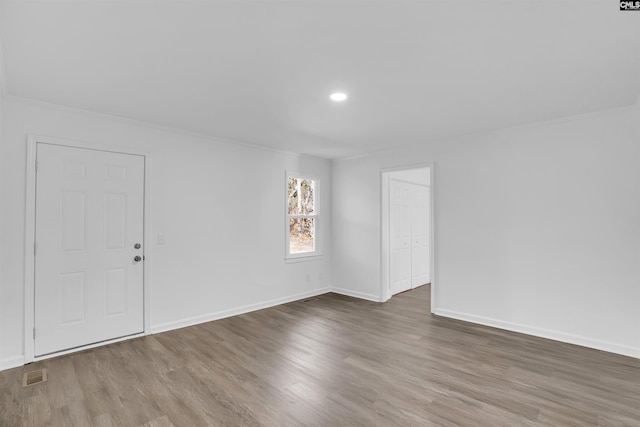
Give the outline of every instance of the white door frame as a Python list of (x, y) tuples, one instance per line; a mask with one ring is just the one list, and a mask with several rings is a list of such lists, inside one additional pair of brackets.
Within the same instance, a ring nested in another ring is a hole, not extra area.
[(390, 285), (390, 252), (389, 248), (390, 238), (390, 214), (389, 181), (391, 173), (400, 171), (424, 168), (429, 168), (430, 174), (430, 183), (431, 193), (429, 210), (431, 215), (429, 228), (430, 272), (431, 303), (430, 310), (433, 313), (435, 309), (435, 304), (437, 288), (436, 262), (435, 207), (435, 183), (434, 176), (435, 162), (422, 164), (401, 166), (390, 168), (385, 168), (380, 170), (380, 177), (381, 201), (380, 205), (381, 243), (381, 271), (380, 302), (386, 302), (391, 298)]
[[(135, 149), (85, 142), (81, 142), (30, 134), (27, 138), (26, 211), (25, 215), (24, 278), (24, 364), (103, 345), (109, 343), (121, 341), (149, 334), (150, 328), (150, 263), (152, 259), (150, 243), (150, 178), (151, 159), (147, 153)], [(35, 356), (35, 342), (33, 334), (35, 323), (35, 255), (34, 251), (35, 245), (36, 163), (36, 151), (38, 143), (42, 143), (69, 147), (143, 156), (144, 160), (144, 235), (143, 244), (145, 259), (143, 266), (143, 310), (144, 328), (142, 333), (62, 351), (38, 357)]]

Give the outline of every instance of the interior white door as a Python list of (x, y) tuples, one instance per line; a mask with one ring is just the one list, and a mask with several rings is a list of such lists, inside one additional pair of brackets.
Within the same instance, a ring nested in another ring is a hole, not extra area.
[(390, 197), (390, 246), (390, 280), (391, 294), (394, 294), (405, 291), (411, 288), (411, 217), (409, 184), (407, 183), (390, 179), (389, 185)]
[(412, 215), (411, 221), (412, 233), (412, 249), (411, 253), (412, 259), (412, 270), (411, 287), (414, 288), (425, 284), (429, 282), (429, 264), (430, 260), (429, 247), (429, 226), (430, 220), (429, 213), (429, 207), (430, 187), (419, 185), (411, 185), (411, 193)]
[(35, 294), (35, 356), (41, 356), (72, 348), (143, 332), (143, 263), (144, 156), (37, 143), (36, 203)]

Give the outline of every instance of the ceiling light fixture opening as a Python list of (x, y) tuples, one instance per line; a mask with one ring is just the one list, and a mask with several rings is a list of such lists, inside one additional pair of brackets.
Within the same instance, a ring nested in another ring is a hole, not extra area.
[(347, 98), (347, 94), (340, 92), (335, 92), (330, 95), (330, 98), (332, 101), (339, 102), (345, 101)]

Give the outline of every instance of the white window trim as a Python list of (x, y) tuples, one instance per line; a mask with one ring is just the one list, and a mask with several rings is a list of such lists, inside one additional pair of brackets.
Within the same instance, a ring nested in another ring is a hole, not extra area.
[[(320, 237), (321, 222), (320, 217), (320, 196), (321, 192), (320, 185), (320, 180), (315, 176), (294, 171), (285, 171), (284, 189), (285, 227), (284, 226), (285, 242), (285, 262), (289, 263), (318, 260), (323, 258), (322, 250), (322, 243)], [(315, 226), (315, 251), (309, 252), (290, 254), (289, 226), (289, 221), (291, 217), (301, 217), (298, 215), (289, 215), (288, 210), (288, 181), (290, 177), (312, 180), (315, 182), (314, 192), (314, 205), (315, 215), (313, 215)]]

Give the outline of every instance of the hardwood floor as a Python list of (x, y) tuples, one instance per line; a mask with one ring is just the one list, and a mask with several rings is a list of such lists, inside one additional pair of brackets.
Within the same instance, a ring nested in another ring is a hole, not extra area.
[[(396, 296), (384, 305), (331, 294), (205, 324), (123, 342), (0, 372), (0, 424), (4, 426), (289, 426), (611, 426), (640, 426), (640, 360), (428, 315), (428, 285)], [(48, 382), (22, 388), (22, 374), (40, 368), (48, 368)]]

